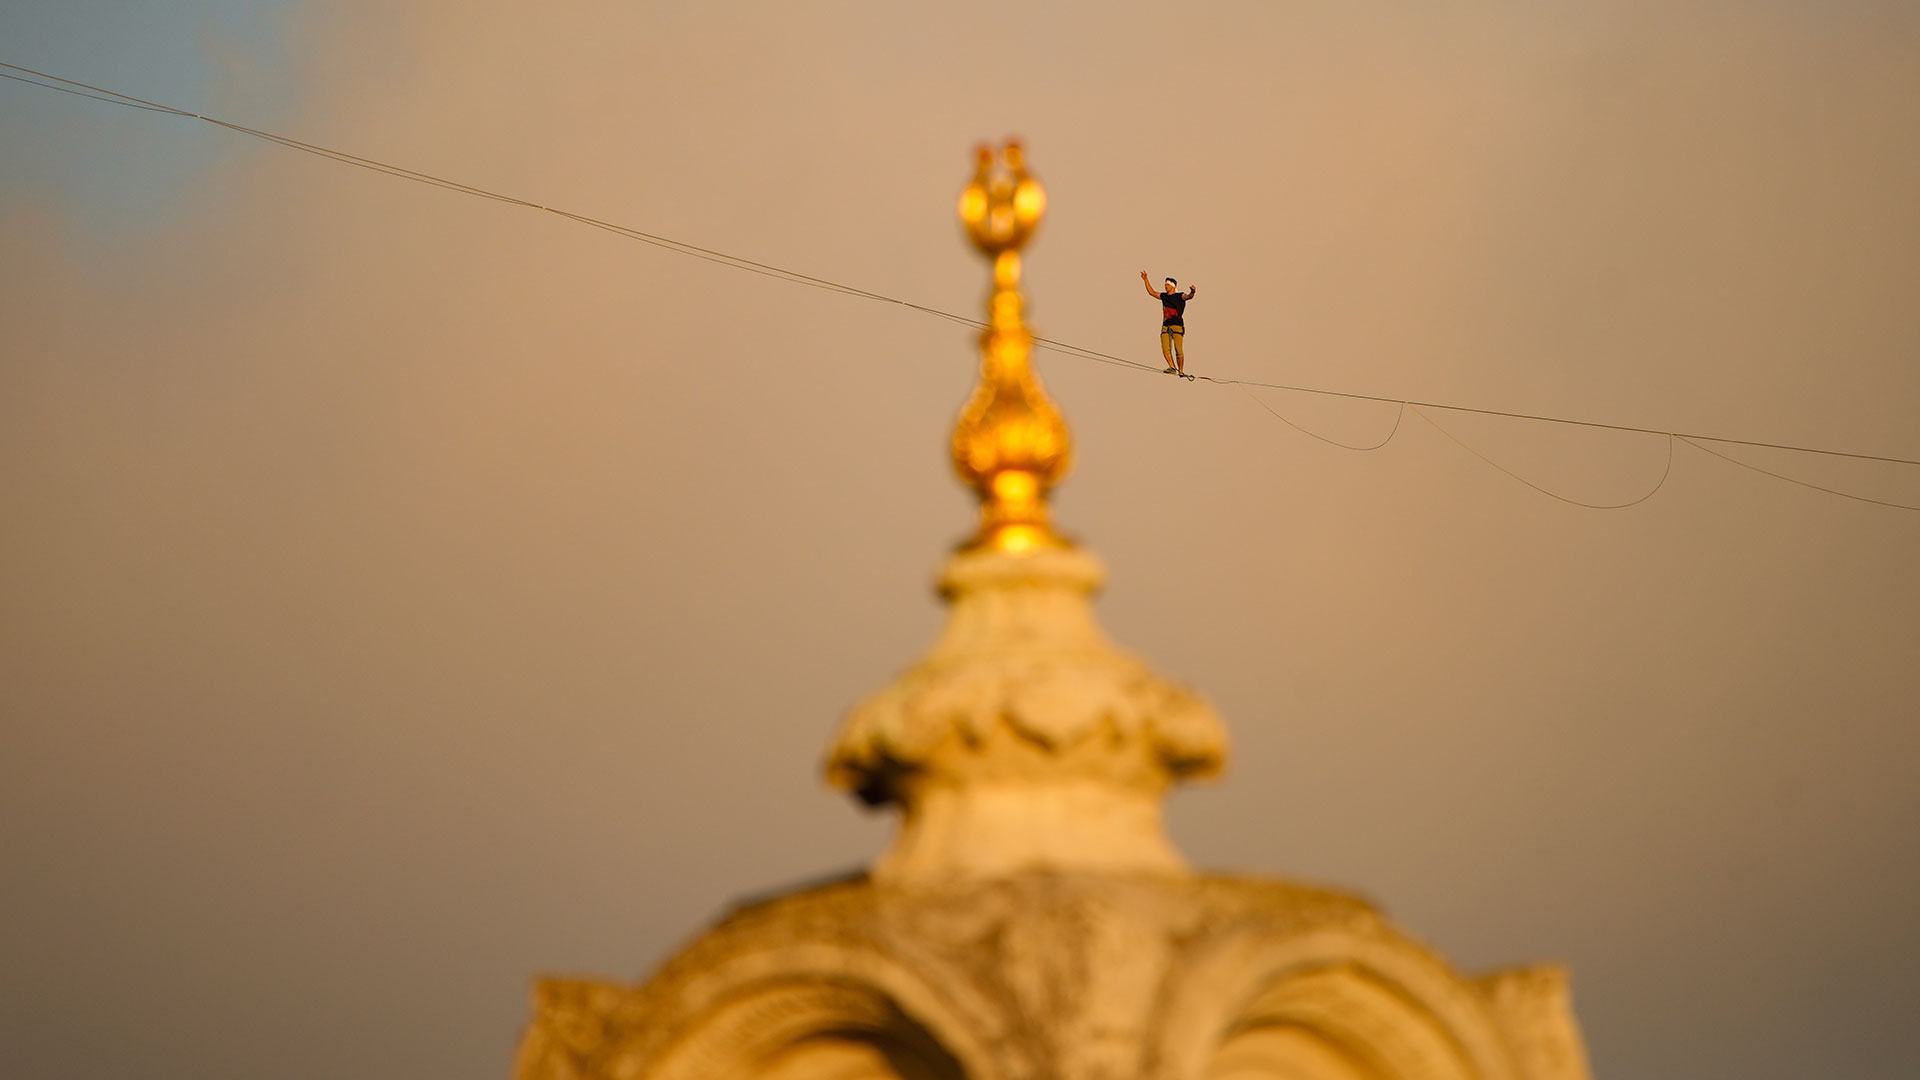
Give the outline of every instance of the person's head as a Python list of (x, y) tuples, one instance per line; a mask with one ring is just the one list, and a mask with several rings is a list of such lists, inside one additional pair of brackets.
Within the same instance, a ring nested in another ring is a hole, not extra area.
[(1163, 292), (1171, 293), (1177, 291), (1177, 280), (1171, 277), (1169, 277), (1164, 280)]

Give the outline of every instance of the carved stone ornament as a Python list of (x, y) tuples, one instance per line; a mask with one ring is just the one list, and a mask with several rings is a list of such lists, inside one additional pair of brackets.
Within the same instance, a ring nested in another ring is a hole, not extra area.
[(740, 907), (638, 989), (587, 981), (543, 981), (516, 1074), (519, 1080), (704, 1080), (708, 1078), (883, 1080), (1588, 1080), (1585, 1057), (1558, 970), (1541, 968), (1467, 981), (1356, 898), (1295, 885), (1229, 878), (1029, 873), (928, 889), (887, 887), (863, 876)]
[(1089, 601), (1103, 574), (1096, 558), (1075, 548), (1052, 548), (1026, 553), (964, 552), (949, 562), (939, 585), (953, 608), (944, 634), (925, 658), (850, 714), (828, 757), (828, 779), (873, 804), (898, 803), (902, 812), (901, 836), (874, 870), (881, 879), (1006, 872), (1031, 868), (1174, 872), (1182, 866), (1160, 823), (1160, 798), (1172, 782), (1220, 770), (1227, 750), (1224, 728), (1213, 710), (1192, 692), (1157, 677), (1144, 663), (1113, 646), (1094, 621)]

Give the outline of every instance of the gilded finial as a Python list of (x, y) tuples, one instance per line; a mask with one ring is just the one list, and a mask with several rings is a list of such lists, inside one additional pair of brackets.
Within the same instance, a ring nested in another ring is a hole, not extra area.
[(1041, 223), (1046, 202), (1043, 185), (1027, 170), (1021, 145), (1009, 140), (998, 162), (991, 147), (979, 147), (975, 176), (959, 197), (959, 215), (974, 246), (993, 261), (988, 327), (981, 335), (982, 377), (958, 419), (952, 445), (955, 467), (962, 479), (975, 489), (982, 501), (982, 525), (965, 548), (1011, 553), (1070, 546), (1050, 525), (1046, 500), (1049, 490), (1064, 478), (1070, 466), (1070, 438), (1063, 418), (1030, 368), (1033, 337), (1024, 320), (1020, 252)]

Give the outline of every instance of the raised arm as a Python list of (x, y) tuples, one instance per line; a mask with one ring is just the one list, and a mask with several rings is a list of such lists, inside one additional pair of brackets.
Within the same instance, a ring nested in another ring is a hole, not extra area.
[(1197, 285), (1190, 287), (1186, 295), (1190, 301), (1197, 293)]
[(1146, 272), (1142, 271), (1140, 274), (1143, 284), (1150, 296), (1158, 299), (1160, 295), (1152, 286), (1150, 278)]

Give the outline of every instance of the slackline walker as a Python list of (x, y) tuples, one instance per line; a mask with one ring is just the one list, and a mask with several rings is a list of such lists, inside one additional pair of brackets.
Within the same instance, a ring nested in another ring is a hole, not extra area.
[(1195, 377), (1184, 372), (1184, 310), (1186, 305), (1197, 293), (1197, 286), (1190, 286), (1185, 294), (1179, 293), (1177, 280), (1172, 277), (1165, 278), (1163, 291), (1157, 292), (1152, 289), (1149, 275), (1143, 270), (1140, 276), (1149, 295), (1154, 296), (1162, 305), (1163, 319), (1160, 337), (1162, 352), (1167, 365), (1165, 372), (1175, 374), (1191, 381)]

